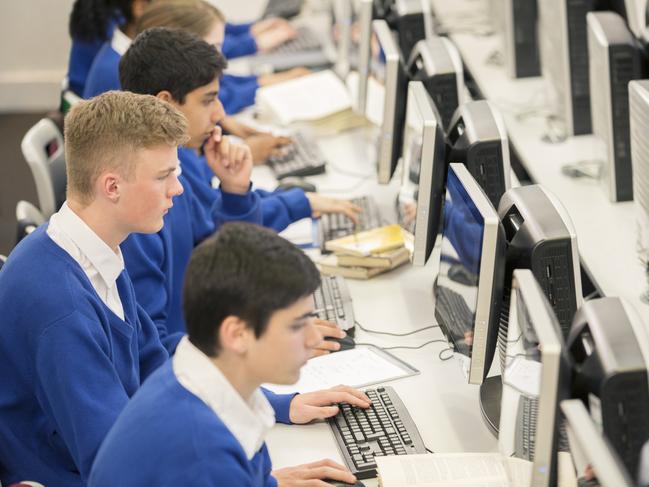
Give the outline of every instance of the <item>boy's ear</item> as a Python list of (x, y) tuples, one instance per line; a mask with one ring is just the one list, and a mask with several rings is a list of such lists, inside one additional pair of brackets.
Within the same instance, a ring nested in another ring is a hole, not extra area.
[(173, 103), (175, 101), (174, 100), (170, 92), (166, 90), (164, 90), (159, 92), (156, 96), (157, 98), (161, 100), (169, 103)]
[(114, 173), (103, 173), (98, 179), (97, 184), (96, 191), (115, 204), (119, 200), (120, 196), (120, 189), (119, 185), (120, 179), (118, 175)]
[(254, 335), (247, 325), (245, 321), (236, 316), (227, 316), (222, 322), (219, 328), (219, 338), (220, 348), (234, 353), (238, 355), (243, 355), (249, 350), (250, 342)]

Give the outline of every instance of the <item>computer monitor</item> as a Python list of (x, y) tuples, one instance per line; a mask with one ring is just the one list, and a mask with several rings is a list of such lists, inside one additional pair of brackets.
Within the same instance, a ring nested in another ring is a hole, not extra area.
[(586, 14), (593, 9), (594, 0), (542, 0), (538, 2), (539, 14), (539, 30), (541, 65), (543, 77), (546, 83), (551, 104), (558, 118), (562, 122), (565, 135), (591, 134), (590, 89), (589, 91), (587, 43)]
[(403, 170), (401, 187), (398, 199), (398, 207), (399, 221), (404, 228), (414, 234), (414, 249), (411, 262), (418, 266), (424, 265), (432, 252), (440, 226), (440, 222), (444, 193), (444, 183), (446, 175), (445, 148), (445, 136), (434, 104), (428, 95), (422, 82), (409, 82), (402, 155)]
[(448, 133), (448, 141), (450, 148), (446, 159), (451, 163), (457, 162), (465, 164), (470, 172), (488, 196), (493, 206), (497, 208), (501, 197), (510, 187), (510, 157), (508, 139), (504, 123), (500, 114), (490, 103), (485, 100), (467, 102), (458, 107), (451, 121)]
[(624, 19), (633, 35), (638, 39), (642, 38), (643, 32), (646, 25), (645, 18), (645, 9), (647, 5), (647, 0), (595, 0), (595, 9), (601, 11), (611, 11), (616, 13)]
[(555, 314), (532, 272), (527, 269), (517, 269), (513, 274), (507, 341), (507, 359), (502, 374), (503, 379), (499, 436), (499, 451), (504, 455), (533, 462), (531, 486), (546, 487), (555, 486), (557, 482), (557, 471), (556, 452), (558, 448), (560, 418), (558, 412), (559, 401), (569, 396), (570, 365), (565, 349), (565, 343)]
[(538, 12), (537, 5), (537, 0), (499, 0), (496, 7), (500, 10), (498, 14), (501, 18), (499, 22), (501, 26), (501, 32), (505, 66), (508, 75), (513, 78), (521, 78), (541, 75), (537, 29)]
[(354, 18), (352, 0), (334, 0), (331, 5), (332, 9), (332, 16), (334, 32), (334, 38), (337, 57), (333, 68), (336, 73), (342, 79), (346, 78), (352, 66), (352, 52), (353, 48), (352, 33), (352, 26)]
[(377, 43), (376, 48), (372, 48), (371, 71), (372, 77), (378, 86), (377, 90), (383, 91), (383, 96), (370, 97), (373, 105), (382, 99), (382, 107), (373, 106), (370, 108), (380, 114), (381, 118), (380, 130), (378, 142), (377, 163), (378, 183), (383, 184), (389, 183), (396, 167), (402, 146), (403, 128), (405, 113), (405, 98), (407, 94), (406, 76), (400, 54), (393, 34), (384, 20), (377, 20), (372, 22), (373, 32), (376, 37)]
[(366, 111), (367, 87), (370, 68), (370, 57), (372, 33), (373, 7), (373, 0), (358, 0), (358, 9), (357, 13), (358, 23), (358, 28), (360, 32), (359, 48), (358, 53), (358, 89), (357, 112), (364, 115)]
[(592, 95), (590, 102), (593, 132), (606, 146), (606, 157), (602, 169), (602, 181), (612, 202), (633, 200), (632, 168), (630, 140), (628, 83), (632, 80), (642, 78), (643, 71), (639, 43), (633, 36), (622, 17), (614, 12), (589, 12), (587, 18), (590, 91)]
[(590, 469), (597, 480), (594, 484), (603, 487), (631, 487), (635, 486), (619, 457), (606, 438), (602, 436), (582, 402), (578, 400), (565, 400), (560, 403), (561, 410), (566, 420), (570, 448), (579, 478), (584, 478), (586, 469)]
[(640, 451), (649, 437), (649, 376), (647, 372), (649, 364), (649, 332), (639, 316), (629, 305), (619, 298), (608, 297), (586, 301), (576, 315), (566, 344), (574, 364), (572, 388), (573, 397), (581, 400), (588, 406), (590, 413), (598, 428), (606, 437), (622, 460), (629, 472), (637, 472)]
[(392, 29), (396, 31), (400, 50), (404, 59), (409, 59), (413, 48), (418, 41), (431, 37), (434, 33), (433, 22), (431, 8), (429, 0), (394, 0), (392, 6), (391, 11), (386, 19)]
[(439, 112), (445, 131), (449, 126), (453, 115), (458, 107), (463, 102), (464, 82), (463, 67), (461, 57), (456, 47), (447, 37), (434, 36), (420, 41), (414, 47), (408, 62), (407, 70), (409, 79), (422, 81)]
[(631, 136), (631, 154), (633, 173), (633, 189), (636, 218), (637, 238), (637, 248), (640, 261), (647, 271), (649, 277), (649, 140), (646, 136), (649, 132), (649, 79), (640, 81), (630, 81), (629, 88), (630, 124)]
[(496, 343), (502, 295), (505, 245), (503, 229), (496, 212), (486, 195), (463, 164), (451, 164), (448, 170), (444, 208), (439, 271), (434, 285), (435, 307), (435, 317), (456, 356), (461, 359), (470, 384), (481, 384), (486, 376), (493, 359)]

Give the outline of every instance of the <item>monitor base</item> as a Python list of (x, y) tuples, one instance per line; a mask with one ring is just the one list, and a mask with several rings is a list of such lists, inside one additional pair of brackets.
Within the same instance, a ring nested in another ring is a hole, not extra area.
[(483, 418), (490, 431), (498, 438), (500, 414), (501, 405), (502, 387), (501, 376), (494, 377), (490, 377), (484, 380), (480, 387), (480, 406)]

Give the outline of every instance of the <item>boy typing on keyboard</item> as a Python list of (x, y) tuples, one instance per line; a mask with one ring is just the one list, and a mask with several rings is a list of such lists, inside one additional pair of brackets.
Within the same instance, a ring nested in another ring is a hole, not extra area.
[[(300, 370), (322, 338), (314, 324), (314, 303), (311, 296), (320, 283), (319, 273), (309, 258), (292, 244), (266, 229), (246, 223), (228, 223), (212, 238), (197, 248), (190, 261), (185, 280), (184, 303), (188, 335), (181, 341), (173, 358), (153, 374), (126, 408), (105, 440), (97, 456), (89, 482), (90, 487), (121, 485), (232, 485), (265, 486), (325, 485), (323, 478), (353, 483), (356, 479), (346, 468), (330, 460), (273, 471), (264, 438), (275, 421), (273, 410), (259, 388), (264, 383), (292, 384), (299, 378)], [(369, 397), (350, 388), (339, 388), (340, 400), (365, 408), (370, 405)], [(330, 405), (328, 413), (336, 414), (339, 407)], [(291, 417), (294, 423), (308, 418)]]

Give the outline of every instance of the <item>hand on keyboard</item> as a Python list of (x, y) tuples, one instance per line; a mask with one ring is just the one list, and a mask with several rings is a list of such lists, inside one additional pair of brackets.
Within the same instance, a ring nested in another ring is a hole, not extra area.
[(315, 323), (323, 338), (318, 347), (313, 350), (312, 357), (321, 356), (340, 349), (340, 344), (337, 342), (323, 339), (328, 337), (339, 338), (344, 338), (347, 334), (334, 323), (316, 318)]
[(324, 214), (341, 214), (346, 216), (352, 220), (356, 225), (359, 221), (359, 215), (363, 209), (348, 200), (343, 200), (327, 197), (314, 193), (306, 193), (306, 195), (309, 200), (311, 206), (313, 218), (318, 218)]
[(250, 185), (250, 177), (252, 169), (252, 156), (249, 148), (245, 145), (232, 143), (228, 136), (222, 136), (221, 128), (216, 126), (205, 143), (204, 148), (205, 156), (208, 164), (220, 181), (222, 190), (226, 192), (244, 194), (248, 192)]
[(304, 67), (296, 67), (289, 70), (277, 73), (266, 74), (259, 76), (258, 81), (259, 86), (268, 86), (304, 76), (311, 74), (310, 70)]
[[(262, 53), (270, 51), (288, 41), (296, 38), (298, 34), (297, 30), (288, 22), (282, 19), (268, 19), (257, 23), (251, 30), (256, 43), (258, 52)], [(263, 29), (255, 28), (259, 25), (263, 25)]]
[(282, 136), (278, 136), (268, 133), (258, 133), (245, 138), (245, 142), (250, 148), (252, 155), (254, 164), (259, 165), (264, 163), (273, 155), (277, 155), (287, 149), (292, 142), (290, 138)]
[(341, 481), (352, 484), (357, 480), (346, 467), (329, 459), (320, 460), (320, 461), (302, 465), (273, 470), (272, 475), (278, 480), (278, 487), (299, 487), (309, 485), (327, 487), (328, 484), (323, 481), (324, 479)]
[(270, 31), (274, 29), (286, 27), (287, 26), (292, 27), (289, 21), (285, 19), (277, 17), (272, 17), (264, 19), (255, 22), (250, 28), (250, 32), (253, 36), (257, 36), (265, 32)]
[(368, 396), (363, 392), (348, 386), (340, 385), (329, 389), (301, 394), (297, 394), (292, 400), (290, 404), (289, 416), (292, 423), (299, 424), (305, 424), (315, 420), (322, 420), (336, 415), (339, 411), (338, 403), (345, 403), (365, 409), (370, 407), (371, 402)]

